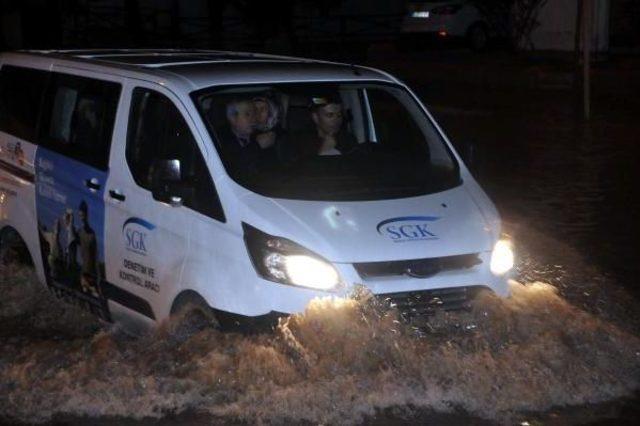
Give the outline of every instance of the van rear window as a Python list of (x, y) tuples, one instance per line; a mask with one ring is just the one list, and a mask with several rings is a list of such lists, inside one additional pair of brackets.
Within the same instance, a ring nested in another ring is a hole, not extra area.
[(47, 71), (4, 65), (0, 70), (0, 130), (27, 141), (34, 142), (39, 111), (47, 80)]
[(116, 111), (121, 89), (121, 84), (78, 76), (54, 73), (47, 92), (40, 130), (40, 143), (47, 148), (103, 170), (107, 168), (111, 140)]

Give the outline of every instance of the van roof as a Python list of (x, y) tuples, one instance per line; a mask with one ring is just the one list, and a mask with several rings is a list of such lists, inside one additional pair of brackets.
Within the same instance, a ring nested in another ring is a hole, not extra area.
[(370, 68), (354, 65), (286, 56), (252, 53), (194, 49), (94, 49), (90, 50), (32, 50), (9, 53), (5, 57), (15, 54), (49, 59), (53, 63), (70, 67), (76, 66), (104, 72), (108, 69), (134, 72), (138, 78), (142, 74), (153, 80), (173, 80), (182, 84), (188, 84), (192, 90), (220, 84), (235, 84), (346, 80), (374, 80), (392, 82), (398, 82), (395, 78), (384, 72)]

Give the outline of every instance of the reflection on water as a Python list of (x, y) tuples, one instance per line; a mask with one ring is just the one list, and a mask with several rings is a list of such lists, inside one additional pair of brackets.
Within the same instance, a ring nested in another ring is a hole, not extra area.
[(0, 292), (11, 296), (0, 300), (3, 349), (0, 356), (0, 415), (29, 421), (44, 420), (59, 412), (80, 416), (116, 415), (137, 418), (193, 410), (237, 420), (277, 422), (354, 423), (389, 407), (409, 407), (447, 412), (462, 409), (474, 415), (504, 422), (512, 422), (519, 412), (545, 410), (554, 405), (592, 403), (626, 395), (638, 386), (640, 367), (640, 339), (566, 302), (550, 284), (512, 284), (513, 297), (505, 301), (488, 294), (476, 301), (471, 312), (441, 313), (432, 320), (430, 333), (417, 333), (411, 326), (399, 322), (394, 312), (386, 312), (366, 301), (318, 299), (304, 313), (283, 321), (273, 334), (245, 335), (184, 327), (178, 319), (150, 335), (135, 340), (113, 329), (100, 329), (94, 321), (71, 307), (62, 307), (37, 286), (28, 270), (12, 268), (1, 270)]
[(432, 104), (435, 113), (454, 142), (459, 144), (474, 142), (479, 152), (479, 179), (494, 199), (505, 216), (522, 221), (561, 240), (567, 241), (589, 260), (616, 275), (620, 283), (629, 287), (637, 287), (636, 278), (640, 272), (637, 253), (640, 248), (640, 223), (637, 219), (640, 213), (640, 143), (640, 122), (637, 118), (640, 107), (605, 98), (594, 99), (595, 113), (590, 123), (582, 122), (573, 95), (568, 92), (524, 93), (520, 94), (485, 92), (467, 95), (467, 100), (456, 102), (484, 114), (468, 114), (466, 108), (454, 109), (447, 107), (452, 90), (449, 86), (445, 95), (424, 90), (426, 103)]

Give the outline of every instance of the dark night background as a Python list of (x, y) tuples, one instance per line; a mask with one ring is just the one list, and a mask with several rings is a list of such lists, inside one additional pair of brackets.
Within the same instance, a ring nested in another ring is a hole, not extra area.
[[(370, 65), (392, 72), (410, 85), (434, 113), (456, 146), (464, 150), (469, 143), (476, 147), (476, 174), (506, 217), (517, 212), (549, 232), (568, 239), (592, 261), (618, 277), (625, 286), (636, 289), (635, 278), (640, 270), (637, 254), (640, 226), (638, 222), (638, 129), (636, 117), (640, 109), (640, 3), (628, 0), (598, 0), (593, 12), (592, 115), (591, 120), (582, 119), (581, 1), (507, 0), (477, 0), (478, 7), (490, 15), (492, 37), (488, 45), (478, 52), (468, 48), (466, 40), (433, 39), (403, 32), (403, 21), (412, 2), (375, 0), (274, 0), (270, 1), (214, 0), (181, 1), (173, 0), (30, 0), (0, 2), (0, 49), (122, 48), (195, 48), (237, 50), (296, 55)], [(499, 13), (504, 4), (521, 9), (520, 16), (531, 10), (531, 32), (515, 42), (512, 35), (518, 30), (518, 17), (506, 19)], [(526, 5), (540, 5), (542, 10), (526, 9)]]
[[(0, 49), (46, 49), (102, 47), (166, 47), (223, 49), (298, 54), (308, 54), (353, 57), (366, 55), (368, 47), (398, 40), (407, 8), (419, 2), (406, 0), (282, 0), (261, 1), (251, 0), (201, 0), (189, 1), (167, 0), (34, 0), (18, 1), (4, 0), (0, 3), (1, 26)], [(532, 22), (534, 31), (526, 50), (571, 50), (575, 41), (575, 28), (580, 26), (581, 0), (472, 0), (487, 16), (495, 30), (503, 36), (519, 32), (524, 21)], [(604, 22), (605, 30), (598, 29), (595, 37), (600, 51), (610, 53), (633, 52), (640, 41), (639, 19), (640, 7), (634, 0), (598, 0), (594, 13), (595, 20)], [(504, 10), (514, 5), (521, 11), (508, 18)], [(534, 6), (542, 6), (539, 14)]]
[[(514, 22), (496, 22), (489, 44), (478, 51), (469, 48), (466, 40), (435, 39), (402, 33), (402, 24), (409, 2), (352, 0), (190, 1), (25, 0), (0, 2), (0, 50), (87, 48), (187, 48), (255, 51), (343, 61), (373, 66), (390, 72), (406, 82), (430, 109), (456, 147), (465, 150), (474, 146), (474, 173), (499, 209), (518, 244), (519, 252), (554, 265), (569, 249), (590, 268), (596, 268), (606, 287), (601, 287), (586, 275), (567, 284), (563, 277), (541, 269), (519, 267), (522, 279), (552, 282), (571, 303), (608, 318), (629, 330), (639, 323), (638, 309), (640, 262), (640, 64), (640, 2), (633, 0), (597, 0), (591, 73), (591, 118), (583, 117), (583, 83), (579, 31), (579, 0), (551, 0), (531, 19), (533, 31), (519, 42), (512, 39)], [(614, 411), (612, 425), (626, 420), (630, 425), (640, 413), (637, 400), (623, 400)], [(484, 5), (500, 5), (501, 1), (485, 1)]]

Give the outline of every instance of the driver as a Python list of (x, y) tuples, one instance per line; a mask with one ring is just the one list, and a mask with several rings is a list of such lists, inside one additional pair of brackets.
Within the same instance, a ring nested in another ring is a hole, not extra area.
[(352, 134), (348, 132), (344, 126), (344, 119), (345, 113), (342, 101), (338, 93), (321, 96), (311, 97), (310, 108), (311, 117), (315, 125), (315, 133), (311, 141), (312, 146), (317, 155), (325, 156), (346, 154), (350, 152), (356, 147), (357, 143)]

